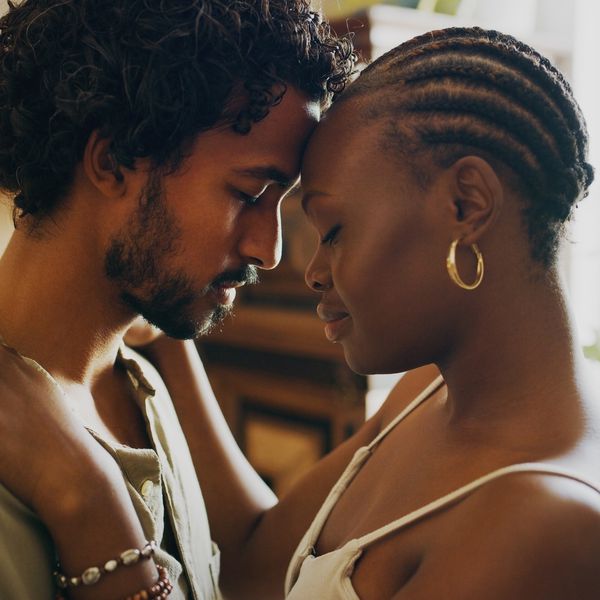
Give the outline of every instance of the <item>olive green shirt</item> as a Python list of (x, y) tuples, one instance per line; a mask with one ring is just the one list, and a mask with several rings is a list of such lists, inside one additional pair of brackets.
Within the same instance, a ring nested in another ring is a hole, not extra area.
[[(145, 419), (152, 448), (140, 449), (106, 442), (95, 432), (89, 431), (120, 466), (132, 500), (147, 539), (155, 539), (160, 547), (155, 556), (156, 563), (165, 567), (174, 586), (171, 599), (217, 600), (221, 598), (218, 588), (219, 562), (218, 550), (211, 540), (205, 505), (187, 444), (167, 390), (159, 375), (149, 362), (123, 345), (117, 358), (126, 368), (136, 399)], [(52, 575), (56, 560), (54, 547), (47, 529), (37, 516), (0, 484), (0, 597), (7, 600), (53, 600), (55, 591)], [(51, 377), (41, 366), (30, 359), (24, 359), (47, 377)], [(168, 546), (177, 548), (170, 553), (164, 549)]]

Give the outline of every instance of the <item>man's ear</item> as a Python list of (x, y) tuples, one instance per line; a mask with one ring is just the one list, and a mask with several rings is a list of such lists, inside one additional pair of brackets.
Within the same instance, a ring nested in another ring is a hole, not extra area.
[(91, 185), (98, 189), (99, 192), (108, 197), (115, 198), (121, 197), (126, 192), (126, 183), (121, 168), (117, 163), (110, 151), (111, 139), (100, 136), (98, 131), (94, 130), (90, 136), (84, 150), (83, 159), (83, 169)]
[(495, 221), (501, 211), (504, 200), (504, 194), (502, 185), (495, 171), (488, 162), (478, 156), (466, 156), (456, 161), (449, 169), (450, 184), (453, 206), (453, 219), (454, 239), (460, 239), (463, 244), (468, 245), (476, 243)]

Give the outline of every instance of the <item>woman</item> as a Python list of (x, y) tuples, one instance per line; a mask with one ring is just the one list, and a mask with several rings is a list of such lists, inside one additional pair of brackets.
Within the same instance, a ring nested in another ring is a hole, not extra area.
[(555, 261), (564, 224), (594, 178), (586, 158), (587, 136), (584, 122), (567, 82), (546, 59), (511, 37), (478, 29), (450, 29), (427, 34), (401, 45), (370, 65), (329, 111), (311, 139), (303, 165), (304, 208), (321, 241), (306, 274), (307, 283), (321, 295), (317, 311), (329, 340), (342, 344), (348, 364), (359, 373), (397, 372), (433, 363), (442, 371), (408, 406), (386, 406), (382, 433), (357, 453), (323, 505), (293, 557), (287, 577), (285, 597), (291, 600), (469, 598), (596, 598), (600, 581), (600, 447), (597, 391), (588, 386)]

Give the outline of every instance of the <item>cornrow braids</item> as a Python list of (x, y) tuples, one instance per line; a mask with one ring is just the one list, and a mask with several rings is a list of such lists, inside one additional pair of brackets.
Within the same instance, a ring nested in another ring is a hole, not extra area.
[(368, 95), (364, 116), (368, 119), (385, 119), (388, 123), (383, 143), (398, 150), (404, 158), (425, 155), (440, 166), (448, 166), (466, 154), (478, 154), (496, 167), (507, 167), (511, 180), (529, 201), (522, 211), (531, 241), (533, 257), (548, 267), (555, 259), (560, 236), (576, 202), (586, 195), (593, 178), (593, 169), (587, 161), (588, 136), (584, 118), (567, 81), (549, 61), (534, 50), (511, 36), (478, 28), (449, 28), (419, 36), (395, 48), (368, 66), (357, 80), (339, 98), (338, 102)]
[(0, 19), (0, 189), (13, 195), (16, 216), (50, 214), (71, 185), (74, 170), (94, 129), (111, 141), (111, 154), (117, 164), (132, 169), (137, 159), (146, 158), (165, 171), (177, 169), (195, 135), (220, 123), (230, 123), (239, 134), (245, 134), (280, 101), (289, 84), (326, 106), (334, 94), (342, 90), (356, 60), (350, 40), (337, 37), (306, 0), (8, 0), (9, 12)]

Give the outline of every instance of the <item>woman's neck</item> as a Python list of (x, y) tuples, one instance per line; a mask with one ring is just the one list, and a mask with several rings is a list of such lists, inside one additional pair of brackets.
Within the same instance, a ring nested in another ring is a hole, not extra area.
[(449, 428), (477, 434), (478, 428), (490, 435), (494, 430), (500, 435), (537, 444), (536, 440), (568, 445), (579, 439), (586, 425), (586, 410), (581, 372), (582, 358), (565, 298), (556, 273), (551, 273), (547, 278), (531, 281), (525, 286), (515, 286), (512, 295), (502, 297), (494, 294), (494, 289), (488, 292), (490, 301), (479, 314), (474, 313), (460, 342), (438, 365), (448, 385), (448, 398), (445, 407)]

